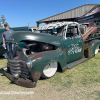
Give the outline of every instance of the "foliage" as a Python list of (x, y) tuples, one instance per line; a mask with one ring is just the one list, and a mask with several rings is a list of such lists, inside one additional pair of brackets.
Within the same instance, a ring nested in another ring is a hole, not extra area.
[(2, 24), (8, 23), (7, 24), (9, 23), (5, 22), (7, 20), (4, 15), (1, 15), (0, 24), (0, 28), (3, 28), (3, 25)]
[(4, 28), (3, 27), (0, 22), (0, 28)]
[(1, 15), (1, 20), (3, 25), (4, 24), (6, 20), (4, 16), (5, 15)]

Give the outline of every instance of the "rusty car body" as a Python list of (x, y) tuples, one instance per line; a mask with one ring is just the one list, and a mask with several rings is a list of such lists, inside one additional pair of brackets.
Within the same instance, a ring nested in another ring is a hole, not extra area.
[(17, 84), (22, 86), (31, 88), (36, 86), (36, 82), (41, 78), (39, 77), (48, 78), (49, 78), (53, 76), (56, 72), (58, 68), (62, 68), (61, 69), (63, 73), (66, 69), (71, 68), (77, 65), (78, 64), (83, 62), (91, 58), (97, 54), (99, 50), (100, 44), (99, 36), (95, 38), (96, 37), (92, 37), (85, 39), (83, 39), (82, 35), (79, 28), (81, 26), (76, 22), (57, 22), (59, 23), (54, 23), (47, 25), (42, 26), (44, 27), (40, 27), (37, 29), (41, 32), (40, 33), (28, 32), (16, 32), (5, 42), (8, 42), (10, 44), (15, 43), (14, 53), (11, 49), (11, 55), (9, 58), (7, 55), (4, 57), (8, 59), (7, 67), (5, 67), (3, 68), (6, 75), (9, 79)]

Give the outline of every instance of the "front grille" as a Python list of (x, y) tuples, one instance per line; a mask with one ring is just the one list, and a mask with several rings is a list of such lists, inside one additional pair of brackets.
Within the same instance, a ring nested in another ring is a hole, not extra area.
[(7, 65), (9, 68), (12, 75), (17, 74), (21, 76), (24, 76), (22, 75), (26, 76), (24, 75), (28, 76), (29, 72), (26, 65), (24, 65), (22, 61), (20, 61), (8, 60), (8, 64)]

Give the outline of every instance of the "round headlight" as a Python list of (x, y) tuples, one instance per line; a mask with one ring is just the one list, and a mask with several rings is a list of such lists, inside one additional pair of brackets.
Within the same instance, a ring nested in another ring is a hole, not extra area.
[(30, 59), (28, 59), (26, 63), (27, 66), (29, 70), (32, 68), (32, 63)]

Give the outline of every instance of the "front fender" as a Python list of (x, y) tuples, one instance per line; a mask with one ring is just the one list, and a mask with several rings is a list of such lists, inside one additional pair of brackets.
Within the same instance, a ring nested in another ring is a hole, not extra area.
[(37, 71), (41, 73), (43, 72), (43, 70), (49, 62), (54, 61), (56, 61), (60, 63), (62, 69), (63, 68), (65, 67), (67, 62), (66, 63), (66, 58), (64, 52), (60, 50), (51, 50), (53, 51), (49, 51), (43, 52), (37, 55), (32, 57), (31, 59), (32, 63), (32, 72), (35, 73), (33, 72)]

